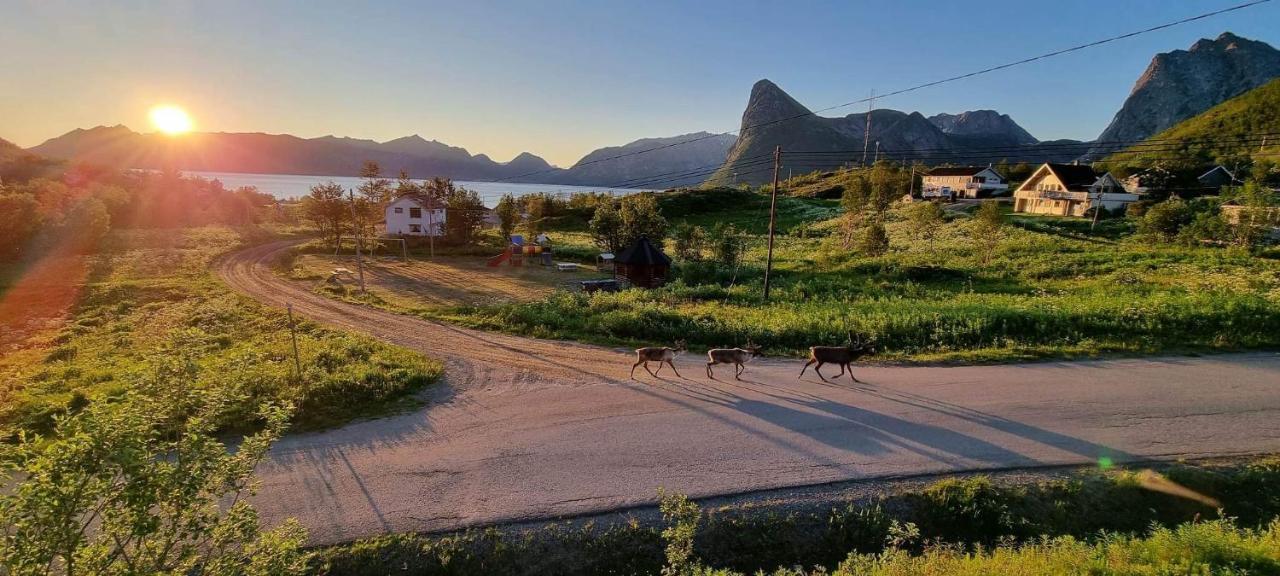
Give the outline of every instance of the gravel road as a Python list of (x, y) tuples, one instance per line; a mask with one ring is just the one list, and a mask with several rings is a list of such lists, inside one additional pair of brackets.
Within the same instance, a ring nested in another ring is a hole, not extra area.
[(221, 258), (216, 270), (231, 287), (275, 307), (291, 302), (296, 312), (315, 321), (357, 331), (446, 360), (446, 377), (423, 410), (282, 439), (259, 471), (264, 484), (255, 502), (268, 523), (295, 516), (310, 529), (313, 543), (334, 543), (391, 531), (431, 531), (604, 512), (652, 503), (659, 486), (701, 497), (864, 479), (880, 479), (963, 471), (1016, 469), (1110, 461), (1158, 460), (1280, 452), (1280, 353), (955, 367), (858, 366), (859, 383), (820, 381), (811, 371), (799, 380), (800, 361), (767, 359), (750, 364), (741, 381), (733, 381), (731, 367), (717, 369), (718, 381), (706, 378), (701, 358), (687, 355), (677, 360), (682, 379), (663, 369), (659, 379), (639, 371), (635, 381), (627, 377), (634, 353), (571, 343), (533, 339), (469, 330), (333, 300), (273, 274), (268, 265), (292, 244), (288, 240), (252, 248)]

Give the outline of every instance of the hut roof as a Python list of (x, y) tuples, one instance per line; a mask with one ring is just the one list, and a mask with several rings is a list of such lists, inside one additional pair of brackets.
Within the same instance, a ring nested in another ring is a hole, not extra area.
[(615, 257), (613, 262), (628, 265), (670, 265), (672, 261), (668, 256), (658, 249), (646, 238), (642, 237)]

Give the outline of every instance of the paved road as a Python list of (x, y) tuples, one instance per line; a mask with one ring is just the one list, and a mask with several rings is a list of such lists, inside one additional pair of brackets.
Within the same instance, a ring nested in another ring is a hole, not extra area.
[(863, 384), (822, 382), (810, 373), (800, 380), (797, 360), (767, 360), (750, 365), (740, 383), (723, 367), (716, 382), (706, 378), (700, 359), (688, 355), (677, 361), (683, 379), (667, 373), (628, 380), (629, 356), (625, 351), (472, 331), (330, 300), (272, 274), (265, 265), (290, 245), (282, 242), (242, 251), (219, 262), (218, 272), (234, 288), (274, 306), (292, 301), (298, 313), (320, 322), (354, 329), (447, 360), (447, 378), (426, 409), (320, 433), (287, 437), (279, 442), (260, 471), (264, 484), (256, 503), (267, 520), (299, 517), (317, 543), (338, 542), (390, 531), (440, 530), (498, 522), (543, 519), (651, 503), (658, 487), (709, 496), (855, 479), (1094, 462), (1280, 452), (1280, 353), (967, 367), (858, 367)]

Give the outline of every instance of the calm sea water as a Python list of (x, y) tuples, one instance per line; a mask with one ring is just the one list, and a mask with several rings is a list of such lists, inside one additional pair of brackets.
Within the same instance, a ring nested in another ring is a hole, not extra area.
[[(216, 172), (184, 171), (185, 174), (220, 180), (226, 188), (232, 189), (245, 186), (252, 186), (263, 192), (281, 199), (292, 199), (307, 195), (312, 186), (332, 181), (346, 188), (356, 188), (361, 182), (360, 178), (350, 177)], [(454, 180), (455, 184), (476, 192), (488, 207), (493, 207), (504, 194), (511, 194), (515, 196), (543, 192), (566, 195), (576, 192), (604, 192), (616, 195), (630, 194), (640, 190), (633, 189), (572, 186), (548, 184), (534, 184), (495, 182), (478, 182)]]

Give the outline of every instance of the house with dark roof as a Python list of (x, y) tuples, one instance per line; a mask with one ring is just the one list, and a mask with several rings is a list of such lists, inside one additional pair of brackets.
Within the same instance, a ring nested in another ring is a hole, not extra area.
[(1108, 210), (1118, 210), (1139, 199), (1139, 195), (1127, 191), (1123, 184), (1109, 173), (1098, 175), (1089, 165), (1045, 164), (1040, 166), (1014, 193), (1014, 212), (1069, 216), (1085, 216), (1093, 207), (1100, 206)]
[(971, 166), (962, 167), (935, 167), (922, 176), (922, 198), (979, 198), (1002, 194), (1008, 190), (1007, 179), (991, 167)]
[(1232, 172), (1221, 165), (1217, 165), (1198, 177), (1196, 181), (1206, 188), (1215, 190), (1227, 185), (1236, 185), (1241, 183)]
[(642, 237), (613, 258), (615, 279), (624, 280), (635, 286), (649, 288), (660, 286), (666, 282), (672, 260), (646, 238)]

